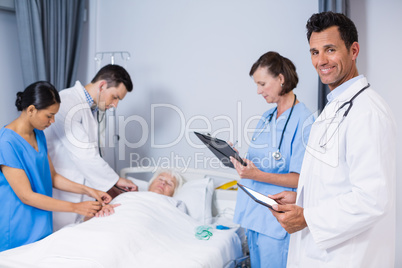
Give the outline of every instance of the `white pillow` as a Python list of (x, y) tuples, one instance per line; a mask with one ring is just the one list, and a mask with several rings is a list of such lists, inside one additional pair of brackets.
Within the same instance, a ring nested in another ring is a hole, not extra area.
[(147, 191), (149, 186), (149, 185), (148, 181), (138, 179), (131, 177), (125, 177), (130, 180), (135, 184), (138, 186), (138, 191)]
[(186, 182), (178, 191), (174, 197), (175, 199), (183, 201), (187, 207), (188, 213), (191, 217), (202, 223), (207, 224), (211, 223), (212, 219), (212, 198), (214, 189), (213, 180), (210, 178), (205, 178)]

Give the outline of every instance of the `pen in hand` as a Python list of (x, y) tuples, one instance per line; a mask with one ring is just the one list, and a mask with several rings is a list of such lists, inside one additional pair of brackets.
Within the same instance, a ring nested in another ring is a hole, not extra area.
[(234, 141), (236, 142), (230, 147), (233, 149), (235, 149), (235, 147), (238, 142), (238, 140)]

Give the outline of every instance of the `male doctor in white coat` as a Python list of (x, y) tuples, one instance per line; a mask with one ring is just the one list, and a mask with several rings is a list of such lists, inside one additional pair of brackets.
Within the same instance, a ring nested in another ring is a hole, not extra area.
[(312, 62), (324, 84), (328, 84), (331, 91), (327, 97), (329, 102), (312, 127), (300, 175), (297, 194), (289, 192), (284, 192), (271, 196), (281, 204), (273, 208), (284, 213), (278, 213), (271, 210), (281, 224), (291, 235), (288, 259), (288, 267), (345, 267), (383, 268), (394, 267), (395, 247), (395, 235), (396, 127), (394, 119), (387, 104), (370, 86), (366, 78), (357, 72), (356, 59), (359, 53), (359, 47), (356, 28), (353, 22), (344, 15), (330, 12), (324, 12), (312, 16), (306, 24)]
[[(100, 155), (98, 145), (98, 130), (99, 110), (104, 111), (112, 107), (116, 108), (119, 101), (123, 99), (127, 93), (132, 91), (133, 85), (130, 76), (123, 67), (116, 65), (107, 65), (100, 69), (91, 82), (84, 87), (78, 80), (73, 87), (60, 91), (61, 104), (59, 111), (55, 117), (55, 123), (45, 131), (50, 156), (57, 172), (75, 182), (87, 185), (106, 192), (114, 186), (130, 191), (137, 191), (137, 186), (128, 180), (119, 176)], [(72, 213), (61, 213), (53, 212), (54, 231), (67, 225), (82, 220), (79, 215)], [(54, 189), (52, 195), (56, 198), (72, 202), (81, 202), (84, 196)]]

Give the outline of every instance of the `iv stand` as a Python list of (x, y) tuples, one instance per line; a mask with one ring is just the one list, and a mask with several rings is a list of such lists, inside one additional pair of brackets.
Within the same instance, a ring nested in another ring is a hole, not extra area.
[[(114, 65), (115, 63), (115, 55), (120, 55), (121, 59), (126, 63), (123, 65), (126, 65), (128, 60), (130, 60), (131, 55), (130, 54), (128, 51), (112, 51), (108, 52), (96, 52), (95, 54), (95, 58), (94, 58), (97, 63), (97, 64), (101, 65), (100, 64), (103, 59), (105, 55), (110, 55), (110, 64)], [(96, 66), (99, 67), (98, 70), (100, 69), (100, 66)], [(127, 66), (122, 66), (125, 67)]]
[[(104, 52), (96, 52), (95, 55), (94, 59), (96, 62), (97, 71), (99, 71), (101, 67), (101, 63), (105, 56), (109, 56), (110, 58), (110, 64), (114, 65), (115, 64), (116, 56), (120, 56), (121, 60), (124, 62), (123, 67), (125, 68), (127, 67), (127, 63), (131, 56), (129, 52), (127, 51), (108, 51)], [(118, 131), (118, 126), (116, 118), (116, 110), (117, 109), (114, 108), (107, 110), (111, 113), (112, 123), (114, 130), (113, 138), (114, 150), (113, 168), (117, 173), (117, 159), (119, 154), (118, 153), (119, 148), (118, 144), (120, 137)], [(99, 149), (100, 147), (100, 138), (99, 136), (98, 143)]]

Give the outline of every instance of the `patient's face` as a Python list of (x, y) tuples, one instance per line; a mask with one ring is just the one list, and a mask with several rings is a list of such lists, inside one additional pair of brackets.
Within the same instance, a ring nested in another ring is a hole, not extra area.
[(177, 182), (175, 178), (170, 175), (166, 173), (161, 173), (152, 183), (149, 187), (149, 191), (168, 196), (173, 196)]

